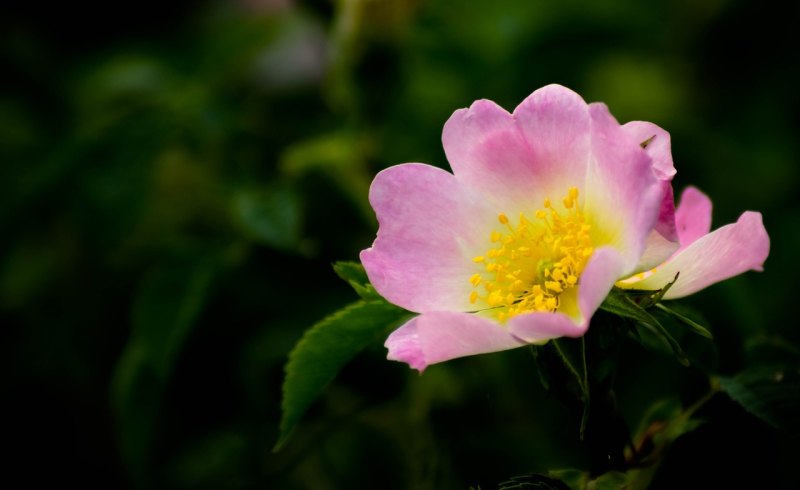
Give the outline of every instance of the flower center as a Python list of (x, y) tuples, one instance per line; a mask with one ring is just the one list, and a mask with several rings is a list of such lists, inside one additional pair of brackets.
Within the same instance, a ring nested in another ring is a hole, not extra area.
[(498, 219), (503, 228), (491, 232), (490, 238), (491, 246), (484, 255), (473, 258), (473, 262), (483, 265), (484, 271), (473, 275), (470, 280), (473, 286), (469, 299), (471, 304), (480, 304), (496, 310), (498, 320), (503, 321), (522, 313), (535, 311), (544, 312), (555, 312), (561, 304), (564, 293), (578, 284), (580, 275), (593, 251), (589, 233), (591, 229), (578, 202), (578, 189), (572, 186), (563, 200), (564, 209), (560, 212), (553, 207), (549, 199), (544, 199), (544, 209), (537, 210), (532, 220), (520, 212), (518, 223), (514, 225), (505, 214), (499, 214)]

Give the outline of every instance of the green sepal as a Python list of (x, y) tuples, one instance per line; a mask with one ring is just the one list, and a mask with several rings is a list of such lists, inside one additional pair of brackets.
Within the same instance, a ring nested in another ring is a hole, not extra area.
[[(625, 290), (614, 287), (599, 308), (605, 311), (633, 320), (639, 329), (637, 337), (641, 340), (647, 335), (642, 335), (643, 331), (653, 335), (668, 347), (680, 364), (686, 366), (690, 364), (686, 354), (680, 345), (670, 333), (660, 322), (639, 303), (633, 300), (630, 295), (630, 290)], [(649, 299), (660, 298), (670, 285), (666, 285), (664, 289), (657, 292), (650, 291)], [(643, 341), (643, 345), (649, 345), (647, 341)]]
[[(679, 272), (674, 276), (673, 280), (660, 289), (658, 290), (620, 289), (625, 292), (625, 294), (634, 299), (634, 302), (645, 309), (653, 306), (659, 303), (663, 298), (663, 297), (677, 280), (679, 276)], [(614, 289), (619, 289), (615, 287)]]
[(678, 312), (671, 308), (666, 307), (663, 303), (656, 303), (654, 306), (677, 320), (689, 328), (692, 332), (713, 341), (713, 335), (709, 330), (690, 318)]

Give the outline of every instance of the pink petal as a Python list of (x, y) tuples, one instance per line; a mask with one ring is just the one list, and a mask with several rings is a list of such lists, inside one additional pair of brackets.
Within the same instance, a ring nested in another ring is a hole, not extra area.
[(745, 212), (736, 223), (724, 226), (700, 238), (681, 250), (666, 263), (656, 269), (653, 274), (640, 281), (629, 281), (619, 284), (623, 287), (650, 290), (660, 289), (673, 280), (676, 274), (680, 272), (679, 278), (664, 296), (665, 299), (674, 299), (686, 296), (715, 283), (750, 270), (760, 271), (769, 253), (770, 241), (762, 222), (761, 214), (757, 212)]
[(653, 231), (649, 234), (641, 260), (636, 270), (648, 270), (662, 263), (678, 249), (678, 237), (675, 224), (675, 209), (671, 181), (676, 172), (671, 153), (671, 139), (669, 133), (651, 122), (633, 121), (622, 125), (622, 131), (641, 145), (646, 143), (644, 150), (651, 158), (653, 163), (653, 170), (657, 178), (662, 182), (663, 196), (657, 222)]
[(388, 359), (407, 363), (410, 367), (421, 372), (429, 365), (465, 356), (501, 351), (522, 346), (524, 343), (510, 334), (502, 327), (482, 317), (473, 314), (452, 312), (429, 312), (413, 318), (390, 335), (385, 343), (389, 351)]
[(456, 111), (445, 124), (442, 138), (445, 152), (457, 178), (466, 185), (481, 192), (489, 201), (493, 202), (497, 212), (516, 213), (523, 208), (535, 209), (541, 206), (545, 196), (559, 201), (571, 186), (582, 188), (589, 150), (590, 121), (587, 104), (576, 93), (562, 86), (550, 85), (534, 92), (519, 105), (512, 115), (491, 101), (477, 100), (470, 108)]
[(681, 195), (680, 202), (675, 214), (675, 218), (678, 235), (680, 240), (681, 248), (685, 248), (692, 243), (701, 237), (709, 233), (711, 226), (712, 203), (709, 197), (696, 188), (690, 186), (685, 189)]
[(623, 132), (640, 145), (646, 142), (645, 152), (650, 156), (653, 161), (653, 169), (659, 179), (663, 181), (671, 181), (676, 172), (673, 163), (671, 152), (671, 139), (669, 133), (653, 123), (641, 121), (632, 121), (621, 126)]
[(672, 197), (672, 184), (662, 181), (661, 185), (664, 190), (664, 197), (662, 198), (656, 225), (647, 236), (642, 254), (636, 267), (636, 271), (645, 271), (664, 263), (680, 246), (677, 229), (675, 225), (675, 204)]
[(625, 266), (625, 272), (634, 270), (644, 249), (647, 237), (658, 219), (664, 195), (663, 183), (655, 177), (650, 158), (633, 139), (624, 133), (605, 105), (600, 103), (594, 103), (589, 105), (592, 118), (592, 154), (586, 180), (586, 212), (594, 226), (592, 231), (596, 243), (612, 245), (621, 252)]
[(679, 248), (679, 243), (675, 241), (670, 241), (653, 229), (647, 237), (644, 250), (635, 271), (639, 272), (651, 270), (669, 259)]
[(382, 296), (392, 303), (415, 312), (438, 310), (465, 311), (472, 309), (468, 298), (473, 289), (469, 277), (481, 269), (471, 259), (485, 252), (488, 235), (497, 219), (495, 211), (487, 209), (483, 200), (446, 171), (424, 164), (405, 164), (392, 167), (381, 172), (376, 176), (370, 189), (370, 201), (379, 221), (378, 235), (372, 247), (361, 252), (360, 258), (373, 285)]
[[(587, 158), (591, 150), (590, 141), (591, 122), (588, 105), (577, 93), (563, 86), (552, 84), (536, 90), (518, 105), (513, 114), (526, 140), (530, 154), (530, 165), (534, 167), (538, 185), (559, 194), (548, 196), (559, 200), (569, 187), (575, 186), (582, 190), (587, 168)], [(540, 206), (541, 202), (535, 202), (536, 207)]]
[(531, 343), (541, 342), (550, 339), (564, 336), (575, 337), (583, 335), (588, 328), (591, 317), (605, 298), (623, 271), (624, 265), (624, 259), (616, 250), (610, 247), (604, 247), (595, 252), (581, 275), (578, 291), (578, 305), (579, 313), (577, 318), (571, 318), (567, 315), (559, 312), (553, 313), (546, 313), (538, 312), (519, 315), (511, 318), (508, 323), (509, 330), (514, 336)]

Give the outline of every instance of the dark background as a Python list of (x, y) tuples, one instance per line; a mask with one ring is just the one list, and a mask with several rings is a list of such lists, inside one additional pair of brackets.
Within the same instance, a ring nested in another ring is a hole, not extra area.
[[(352, 361), (313, 408), (289, 445), (276, 454), (283, 363), (305, 328), (356, 297), (329, 267), (334, 260), (353, 260), (373, 239), (377, 224), (367, 201), (368, 185), (376, 171), (399, 162), (418, 161), (447, 167), (440, 141), (442, 125), (454, 110), (484, 97), (511, 109), (537, 87), (556, 81), (577, 91), (588, 101), (605, 101), (619, 121), (652, 120), (672, 133), (676, 190), (696, 184), (714, 200), (714, 228), (735, 220), (743, 210), (761, 210), (773, 246), (763, 274), (750, 273), (702, 291), (685, 302), (701, 310), (717, 341), (713, 372), (730, 375), (749, 363), (754, 349), (769, 343), (796, 354), (797, 252), (800, 248), (800, 210), (797, 198), (800, 115), (797, 8), (754, 1), (444, 1), (396, 0), (177, 2), (142, 1), (131, 3), (5, 1), (0, 10), (0, 306), (4, 462), (3, 480), (27, 482), (25, 487), (70, 482), (107, 488), (464, 488), (476, 484), (488, 489), (510, 476), (563, 467), (586, 467), (586, 451), (577, 438), (577, 420), (543, 392), (528, 349), (463, 359), (430, 368), (421, 378), (402, 364), (387, 361), (379, 344)], [(768, 427), (719, 394), (699, 413), (708, 423), (677, 441), (652, 487), (792, 488), (796, 485), (797, 439)], [(634, 428), (647, 406), (664, 396), (679, 392), (687, 404), (698, 396), (703, 374), (630, 342), (620, 362), (617, 392), (624, 419)]]

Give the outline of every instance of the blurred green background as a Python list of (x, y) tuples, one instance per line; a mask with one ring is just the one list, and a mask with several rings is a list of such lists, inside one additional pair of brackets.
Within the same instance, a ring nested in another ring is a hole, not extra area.
[[(794, 321), (800, 214), (797, 197), (800, 117), (797, 4), (777, 6), (755, 1), (406, 0), (138, 2), (131, 4), (10, 1), (0, 7), (0, 307), (7, 482), (21, 477), (27, 487), (69, 481), (109, 488), (243, 489), (414, 488), (493, 488), (508, 476), (586, 464), (585, 448), (577, 440), (577, 420), (542, 390), (528, 349), (463, 359), (430, 368), (422, 378), (399, 363), (388, 362), (379, 343), (350, 363), (313, 408), (287, 447), (274, 455), (286, 354), (308, 326), (356, 297), (329, 267), (334, 260), (353, 260), (372, 240), (377, 226), (366, 196), (371, 177), (384, 167), (413, 160), (448, 167), (440, 143), (442, 125), (454, 110), (485, 97), (511, 109), (537, 87), (556, 81), (578, 91), (588, 101), (605, 101), (619, 121), (652, 120), (672, 133), (677, 190), (694, 183), (714, 199), (714, 227), (734, 221), (743, 210), (761, 210), (773, 246), (763, 274), (750, 273), (697, 294), (687, 302), (702, 311), (716, 337), (715, 373), (730, 374), (744, 367), (765, 344), (795, 355), (800, 336)], [(701, 412), (708, 423), (676, 442), (652, 488), (717, 486), (791, 488), (796, 485), (797, 439), (769, 428), (720, 395)], [(626, 422), (634, 428), (647, 405), (675, 391), (691, 402), (704, 375), (631, 343), (620, 362), (617, 395)]]

